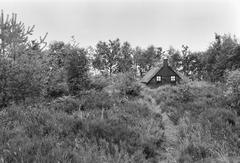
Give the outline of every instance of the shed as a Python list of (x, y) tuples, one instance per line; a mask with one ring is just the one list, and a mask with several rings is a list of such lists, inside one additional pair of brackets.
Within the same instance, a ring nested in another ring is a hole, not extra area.
[(162, 85), (168, 84), (173, 85), (175, 85), (180, 82), (181, 78), (172, 68), (173, 67), (170, 67), (168, 63), (168, 59), (164, 59), (162, 65), (155, 67), (146, 73), (144, 77), (142, 78), (140, 82), (145, 84), (151, 88), (156, 88)]

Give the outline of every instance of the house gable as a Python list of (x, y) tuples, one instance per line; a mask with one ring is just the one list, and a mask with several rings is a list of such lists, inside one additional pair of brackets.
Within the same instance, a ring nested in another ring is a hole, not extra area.
[[(157, 86), (167, 84), (174, 84), (174, 85), (179, 82), (180, 78), (181, 79), (177, 73), (173, 71), (171, 67), (167, 66), (169, 67), (162, 67), (151, 79), (147, 84), (147, 85), (151, 85), (155, 86), (155, 85)], [(157, 76), (161, 76), (161, 81), (157, 81)], [(171, 81), (171, 76), (175, 76), (175, 81)]]
[[(164, 60), (164, 63), (162, 67), (161, 68), (159, 67), (153, 69), (148, 72), (144, 77), (142, 81), (142, 83), (144, 83), (150, 87), (151, 87), (155, 88), (161, 86), (159, 85), (169, 84), (174, 85), (180, 82), (181, 79), (179, 75), (169, 66), (168, 65), (167, 60)], [(171, 76), (176, 80), (173, 81), (171, 80)]]

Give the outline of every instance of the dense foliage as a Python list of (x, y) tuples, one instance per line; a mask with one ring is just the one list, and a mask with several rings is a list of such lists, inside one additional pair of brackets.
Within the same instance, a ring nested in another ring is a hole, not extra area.
[[(1, 41), (0, 62), (0, 162), (51, 162), (116, 163), (134, 162), (138, 163), (153, 162), (173, 162), (183, 163), (220, 161), (227, 162), (240, 159), (240, 72), (239, 68), (240, 58), (240, 45), (235, 37), (228, 35), (215, 35), (215, 39), (205, 52), (191, 52), (188, 46), (183, 45), (181, 52), (171, 47), (166, 52), (160, 47), (150, 46), (146, 49), (134, 48), (127, 42), (121, 43), (119, 39), (99, 42), (92, 50), (80, 48), (76, 43), (65, 43), (61, 41), (52, 42), (46, 49), (44, 39), (40, 37), (40, 41), (29, 40), (27, 36), (33, 33), (34, 26), (26, 31), (23, 24), (17, 21), (15, 15), (10, 19), (2, 22), (1, 30), (4, 24), (4, 32), (0, 37)], [(182, 80), (181, 84), (174, 86), (167, 85), (154, 89), (150, 89), (138, 82), (139, 78), (147, 71), (161, 62), (162, 58), (167, 56), (173, 68), (181, 72)]]

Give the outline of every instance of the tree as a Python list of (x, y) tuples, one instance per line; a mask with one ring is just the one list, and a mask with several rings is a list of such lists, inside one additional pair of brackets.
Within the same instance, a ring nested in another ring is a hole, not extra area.
[(181, 63), (181, 59), (182, 59), (180, 55), (180, 52), (176, 50), (172, 47), (170, 47), (168, 51), (169, 61), (169, 65), (170, 63), (171, 67), (177, 70), (178, 69), (180, 69)]
[(29, 40), (28, 37), (33, 34), (34, 28), (35, 26), (30, 27), (30, 25), (26, 30), (24, 23), (20, 22), (22, 21), (17, 21), (17, 14), (12, 14), (12, 16), (7, 15), (6, 20), (3, 11), (1, 11), (0, 24), (1, 35), (0, 36), (1, 44), (0, 55), (3, 56), (8, 56), (8, 57), (13, 59), (14, 60), (19, 56), (23, 54), (27, 50), (40, 50), (40, 51), (45, 47), (47, 43), (46, 44), (45, 40), (47, 36), (47, 32), (44, 37), (40, 37), (40, 40)]
[(202, 62), (202, 52), (192, 52), (189, 57), (190, 62), (189, 69), (191, 73), (191, 76), (189, 76), (193, 79), (202, 80), (203, 78), (203, 68), (204, 66)]
[(182, 45), (182, 54), (180, 57), (178, 53), (174, 54), (173, 56), (177, 62), (178, 63), (176, 63), (179, 70), (181, 72), (186, 76), (192, 79), (202, 79), (202, 65), (201, 61), (202, 53), (200, 52), (192, 52), (190, 51), (188, 46), (186, 45)]
[(228, 88), (228, 92), (227, 97), (230, 99), (231, 105), (237, 112), (239, 116), (240, 114), (240, 70), (238, 69), (233, 71), (228, 72), (227, 78), (227, 82), (226, 84)]
[(134, 56), (134, 61), (138, 68), (140, 73), (140, 76), (143, 76), (143, 73), (149, 71), (152, 67), (157, 65), (160, 61), (162, 56), (164, 53), (164, 52), (161, 47), (157, 48), (153, 46), (149, 46), (146, 50), (142, 50), (142, 49), (138, 47), (135, 49)]
[(42, 93), (42, 89), (44, 85), (44, 83), (45, 75), (47, 71), (45, 62), (43, 57), (39, 54), (40, 55), (31, 56), (33, 57), (29, 58), (28, 55), (23, 55), (19, 57), (18, 57), (16, 61), (13, 60), (9, 60), (8, 58), (1, 58), (0, 61), (0, 104), (2, 107), (7, 105), (11, 102), (19, 103), (20, 102), (25, 102), (26, 99), (32, 99), (39, 98), (40, 100)]
[(240, 68), (240, 46), (239, 44), (235, 46), (230, 52), (230, 54), (228, 58), (227, 68), (230, 69), (235, 70)]
[(49, 49), (48, 53), (51, 59), (51, 64), (52, 68), (59, 69), (59, 68), (63, 68), (66, 60), (67, 56), (68, 55), (71, 48), (71, 46), (67, 44), (66, 44), (62, 41), (56, 41), (54, 42), (49, 45)]
[(162, 56), (161, 57), (162, 53), (162, 48), (157, 48), (152, 45), (153, 46), (149, 46), (145, 51), (143, 54), (146, 62), (146, 66), (147, 70), (149, 70), (154, 66), (159, 63)]
[(6, 107), (10, 98), (9, 92), (8, 91), (8, 87), (9, 89), (8, 84), (9, 76), (11, 68), (11, 62), (8, 60), (4, 58), (0, 58), (0, 108), (2, 107)]
[(89, 84), (88, 71), (89, 70), (87, 57), (86, 56), (86, 51), (83, 49), (73, 48), (75, 49), (72, 49), (68, 58), (66, 66), (67, 74), (67, 82), (70, 94), (75, 95), (76, 95), (81, 91), (88, 89)]
[(215, 34), (215, 39), (213, 43), (209, 46), (207, 50), (203, 53), (202, 58), (203, 72), (204, 79), (214, 82), (225, 82), (225, 78), (224, 78), (226, 70), (234, 70), (239, 67), (239, 57), (238, 48), (239, 44), (236, 38), (231, 36), (232, 35), (226, 35), (220, 36), (222, 35)]
[(11, 101), (16, 102), (20, 102), (24, 101), (28, 98), (40, 97), (41, 94), (42, 84), (45, 72), (45, 67), (42, 50), (45, 44), (44, 39), (45, 41), (46, 36), (38, 41), (35, 40), (31, 41), (27, 37), (33, 33), (34, 26), (29, 27), (25, 31), (25, 25), (21, 22), (17, 21), (17, 15), (12, 13), (12, 16), (7, 15), (6, 20), (2, 10), (0, 21), (0, 37), (1, 43), (0, 56), (1, 68), (0, 77), (1, 75), (0, 84), (1, 90), (0, 94), (1, 106), (7, 106)]
[(181, 67), (180, 72), (182, 72), (185, 76), (189, 76), (190, 71), (189, 68), (190, 61), (189, 58), (190, 53), (189, 48), (187, 45), (182, 45), (182, 56)]
[(103, 73), (106, 72), (110, 75), (108, 76), (110, 76), (116, 71), (119, 58), (121, 49), (120, 44), (120, 40), (118, 39), (114, 40), (109, 40), (109, 42), (103, 42), (101, 41), (97, 43), (96, 48), (96, 52), (93, 61), (93, 67), (97, 69)]
[(49, 49), (47, 52), (47, 56), (48, 60), (47, 62), (48, 66), (48, 70), (46, 73), (46, 79), (44, 89), (44, 96), (46, 97), (50, 97), (54, 98), (59, 97), (64, 95), (68, 95), (69, 92), (67, 82), (67, 72), (66, 68), (68, 63), (68, 59), (70, 56), (74, 48), (73, 46), (69, 44), (65, 44), (64, 42), (60, 41), (55, 41), (49, 45)]
[(143, 59), (142, 55), (143, 57), (143, 49), (139, 48), (141, 47), (136, 47), (134, 50), (133, 61), (136, 68), (137, 69), (139, 70), (139, 73), (142, 78), (144, 72), (143, 72), (144, 70)]
[(239, 94), (240, 96), (240, 70), (235, 70), (233, 71), (228, 73), (227, 84), (232, 90), (232, 93), (235, 94)]
[(124, 42), (122, 46), (121, 45), (121, 50), (120, 55), (118, 59), (117, 68), (117, 72), (127, 72), (131, 70), (133, 62), (133, 57), (132, 59), (133, 53), (133, 51), (130, 44), (128, 42)]

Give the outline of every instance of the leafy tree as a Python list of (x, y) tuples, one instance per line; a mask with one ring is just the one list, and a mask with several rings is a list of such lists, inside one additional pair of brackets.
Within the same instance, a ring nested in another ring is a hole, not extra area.
[(192, 52), (189, 57), (190, 62), (189, 69), (191, 73), (191, 76), (189, 76), (193, 79), (195, 79), (202, 80), (203, 78), (203, 68), (204, 66), (202, 62), (202, 53), (200, 52)]
[(237, 110), (237, 112), (240, 116), (240, 108), (239, 110), (240, 106), (240, 70), (238, 69), (230, 72), (228, 72), (227, 79), (227, 83), (226, 83), (228, 87), (228, 92), (227, 92), (228, 94), (227, 95), (230, 101), (232, 107)]
[(134, 50), (134, 54), (133, 59), (135, 67), (137, 67), (137, 68), (139, 71), (141, 77), (143, 76), (144, 70), (144, 63), (142, 55), (143, 57), (143, 49), (139, 48), (141, 47), (136, 47)]
[(118, 60), (117, 69), (118, 72), (127, 72), (131, 70), (133, 62), (132, 55), (133, 57), (133, 51), (130, 44), (128, 42), (124, 42), (122, 46), (121, 45), (121, 50), (120, 55)]
[(181, 59), (182, 59), (180, 55), (180, 52), (176, 50), (172, 47), (170, 47), (168, 51), (169, 59), (169, 63), (171, 66), (172, 67), (175, 69), (180, 69), (181, 63)]
[(206, 52), (204, 52), (202, 59), (204, 67), (203, 68), (204, 74), (204, 79), (214, 82), (219, 81), (224, 81), (224, 75), (226, 70), (230, 70), (235, 69), (238, 67), (238, 57), (239, 53), (238, 52), (238, 48), (237, 48), (239, 45), (236, 39), (236, 38), (229, 36), (231, 35), (226, 35), (220, 36), (222, 35), (215, 34), (215, 40), (209, 47)]
[(176, 50), (170, 47), (169, 52), (170, 59), (170, 63), (173, 67), (174, 68), (178, 70), (186, 76), (192, 79), (197, 79), (201, 80), (203, 75), (202, 72), (203, 68), (202, 57), (203, 56), (201, 52), (192, 52), (190, 51), (188, 46), (184, 45), (182, 45), (182, 52), (181, 56), (180, 53)]
[(48, 70), (46, 73), (46, 77), (44, 89), (44, 96), (47, 97), (54, 97), (52, 98), (58, 97), (64, 95), (68, 95), (68, 88), (67, 83), (66, 70), (65, 66), (67, 63), (67, 58), (70, 54), (71, 46), (70, 44), (65, 44), (64, 42), (60, 41), (55, 41), (49, 45), (49, 48), (46, 55), (47, 59), (46, 63), (48, 68)]
[(153, 46), (150, 46), (145, 50), (144, 55), (143, 53), (146, 62), (146, 66), (149, 71), (153, 66), (154, 66), (159, 63), (162, 56), (162, 48), (157, 48)]
[(228, 58), (227, 67), (229, 69), (235, 70), (240, 68), (240, 46), (239, 44), (237, 45), (231, 50), (230, 49), (230, 54)]
[(93, 67), (97, 69), (102, 72), (102, 73), (107, 72), (110, 76), (116, 71), (119, 57), (121, 52), (120, 41), (121, 40), (117, 39), (115, 40), (109, 40), (109, 42), (103, 42), (101, 41), (97, 43), (95, 56), (93, 60)]
[(83, 49), (79, 49), (73, 48), (75, 49), (72, 49), (69, 56), (68, 57), (67, 66), (66, 64), (67, 76), (67, 82), (70, 94), (75, 95), (76, 95), (81, 91), (87, 89), (89, 85), (88, 71), (89, 69), (88, 64), (88, 60), (86, 56), (86, 51)]
[[(68, 73), (70, 67), (71, 61), (72, 63), (74, 59), (78, 53), (83, 53), (80, 51), (84, 51), (85, 50), (81, 50), (77, 47), (78, 45), (74, 40), (73, 44), (67, 44), (61, 41), (55, 41), (49, 45), (49, 50), (47, 51), (48, 61), (47, 60), (49, 70), (47, 73), (47, 77), (45, 87), (45, 96), (50, 97), (54, 97), (52, 98), (58, 97), (69, 94)], [(77, 66), (73, 63), (74, 65), (72, 66)]]
[(49, 45), (49, 49), (48, 53), (51, 59), (51, 64), (50, 66), (54, 69), (56, 69), (63, 68), (65, 64), (67, 56), (68, 56), (70, 49), (71, 48), (70, 45), (63, 43), (65, 42), (60, 41), (56, 41), (54, 42)]
[(189, 76), (190, 70), (189, 68), (190, 64), (190, 55), (191, 51), (190, 53), (189, 48), (187, 45), (182, 45), (182, 56), (181, 67), (180, 72), (182, 72), (185, 76)]
[(134, 58), (135, 63), (137, 66), (139, 70), (140, 74), (140, 76), (143, 76), (143, 72), (144, 73), (148, 71), (154, 66), (159, 63), (161, 58), (164, 53), (161, 47), (157, 48), (153, 46), (149, 46), (146, 50), (142, 50), (142, 49), (138, 47), (135, 49)]

